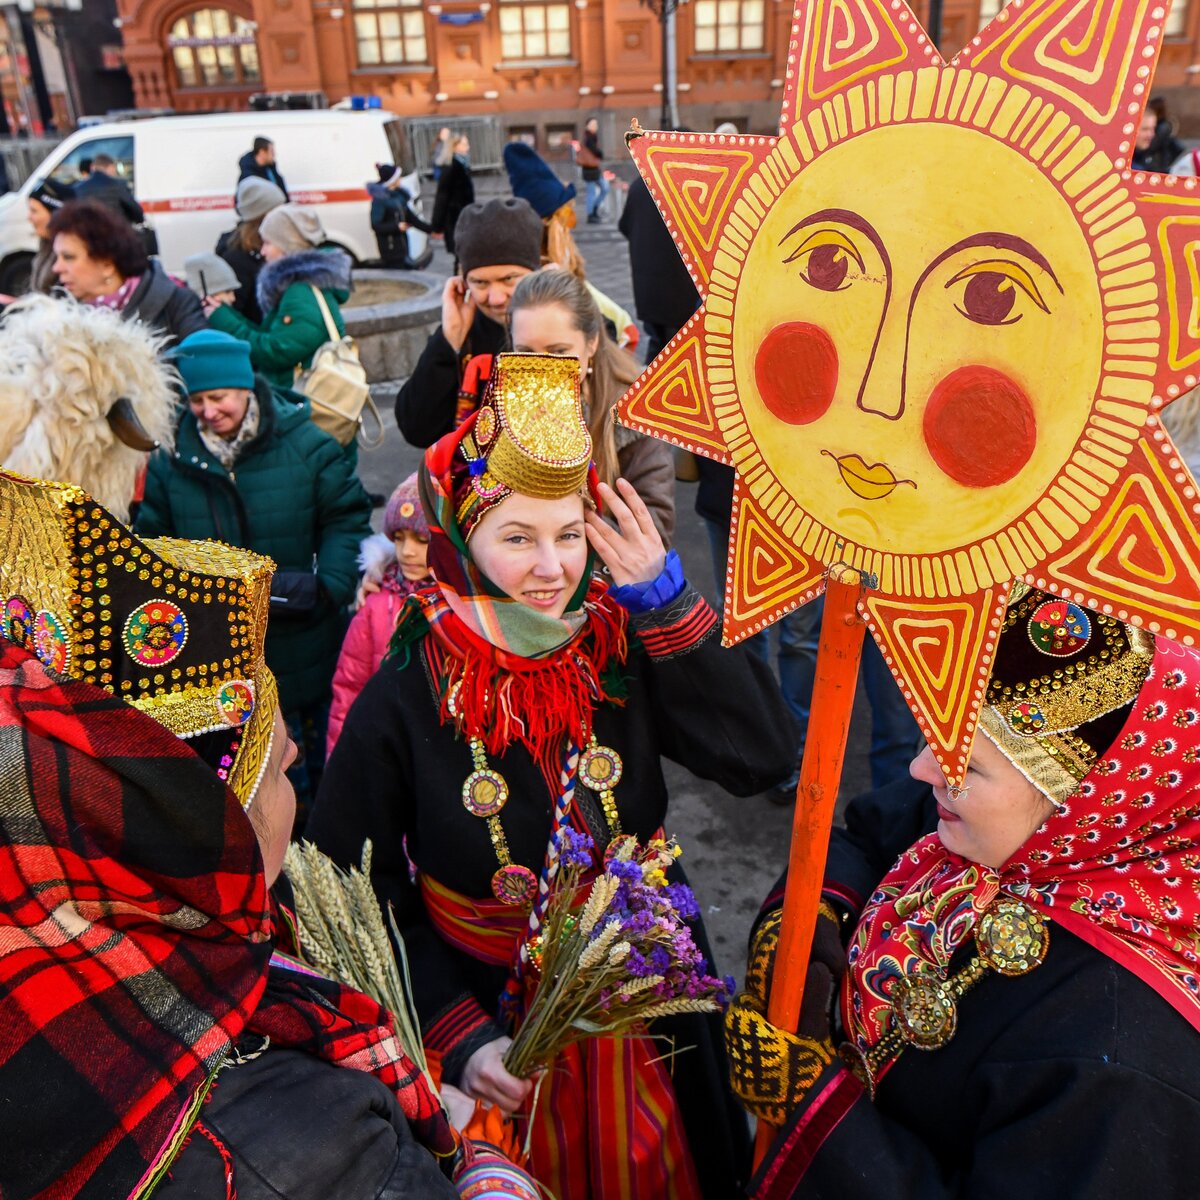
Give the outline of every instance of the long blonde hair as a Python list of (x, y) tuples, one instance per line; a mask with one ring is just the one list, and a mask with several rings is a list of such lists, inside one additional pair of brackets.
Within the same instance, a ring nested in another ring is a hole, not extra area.
[(452, 131), (449, 137), (440, 143), (434, 159), (435, 166), (444, 167), (450, 163), (454, 156), (454, 147), (461, 137), (462, 133)]
[(620, 475), (614, 413), (616, 403), (641, 372), (638, 363), (608, 336), (598, 307), (586, 285), (566, 270), (552, 267), (525, 276), (518, 284), (508, 304), (509, 321), (519, 310), (558, 306), (568, 313), (573, 327), (589, 341), (596, 339), (596, 349), (591, 358), (590, 371), (583, 383), (583, 397), (593, 444), (593, 457), (600, 480), (612, 486)]

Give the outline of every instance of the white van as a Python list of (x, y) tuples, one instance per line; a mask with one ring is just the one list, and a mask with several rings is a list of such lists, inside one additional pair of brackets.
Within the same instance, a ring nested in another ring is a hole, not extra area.
[[(293, 202), (317, 208), (329, 240), (360, 262), (378, 258), (378, 246), (370, 226), (367, 182), (377, 180), (376, 162), (398, 163), (406, 172), (404, 185), (419, 206), (420, 179), (398, 118), (384, 110), (368, 109), (363, 111), (327, 110), (280, 111), (161, 117), (105, 123), (77, 131), (54, 148), (19, 190), (0, 197), (0, 292), (13, 292), (27, 273), (37, 242), (27, 218), (27, 195), (48, 175), (70, 184), (79, 179), (79, 161), (103, 153), (112, 157), (146, 213), (147, 223), (157, 235), (159, 255), (166, 269), (182, 276), (184, 260), (194, 253), (213, 250), (220, 234), (237, 224), (234, 201), (239, 159), (250, 150), (255, 137), (264, 136), (275, 143), (277, 165)], [(426, 236), (411, 228), (408, 232), (410, 257), (419, 262), (426, 251)]]

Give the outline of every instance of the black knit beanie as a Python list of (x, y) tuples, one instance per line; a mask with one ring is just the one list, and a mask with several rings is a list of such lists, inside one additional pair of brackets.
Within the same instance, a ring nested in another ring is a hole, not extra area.
[(531, 205), (523, 199), (507, 198), (469, 205), (459, 215), (454, 231), (455, 250), (462, 274), (481, 267), (513, 264), (537, 271), (541, 265), (543, 223)]

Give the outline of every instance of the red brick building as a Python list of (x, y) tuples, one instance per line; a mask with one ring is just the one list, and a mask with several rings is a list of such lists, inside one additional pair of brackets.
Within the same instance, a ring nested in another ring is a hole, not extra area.
[[(351, 94), (378, 95), (384, 107), (403, 115), (453, 118), (499, 114), (505, 127), (548, 149), (575, 132), (589, 114), (601, 114), (610, 137), (635, 114), (650, 126), (658, 122), (661, 50), (659, 21), (641, 0), (118, 0), (126, 57), (138, 105), (189, 111), (242, 108), (256, 91), (321, 92), (333, 103)], [(677, 54), (681, 119), (697, 129), (732, 119), (742, 130), (772, 132), (778, 120), (792, 0), (689, 0), (678, 9)], [(1200, 133), (1200, 0), (1175, 0), (1156, 86)], [(942, 50), (952, 55), (1002, 6), (1003, 0), (944, 0)], [(927, 16), (928, 0), (918, 0), (918, 13)]]

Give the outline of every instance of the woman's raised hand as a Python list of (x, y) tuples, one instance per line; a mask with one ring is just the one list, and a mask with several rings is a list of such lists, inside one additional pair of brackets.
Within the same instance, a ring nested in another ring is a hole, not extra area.
[(515, 1112), (525, 1100), (532, 1088), (532, 1082), (514, 1077), (503, 1065), (503, 1056), (513, 1041), (505, 1036), (487, 1043), (474, 1052), (467, 1061), (462, 1073), (461, 1088), (468, 1096), (494, 1104), (507, 1114)]
[(615, 490), (602, 482), (598, 487), (605, 506), (617, 523), (616, 530), (591, 510), (586, 514), (587, 536), (593, 549), (605, 564), (617, 586), (652, 582), (662, 573), (666, 559), (666, 551), (662, 539), (643, 501), (629, 481), (619, 479)]

